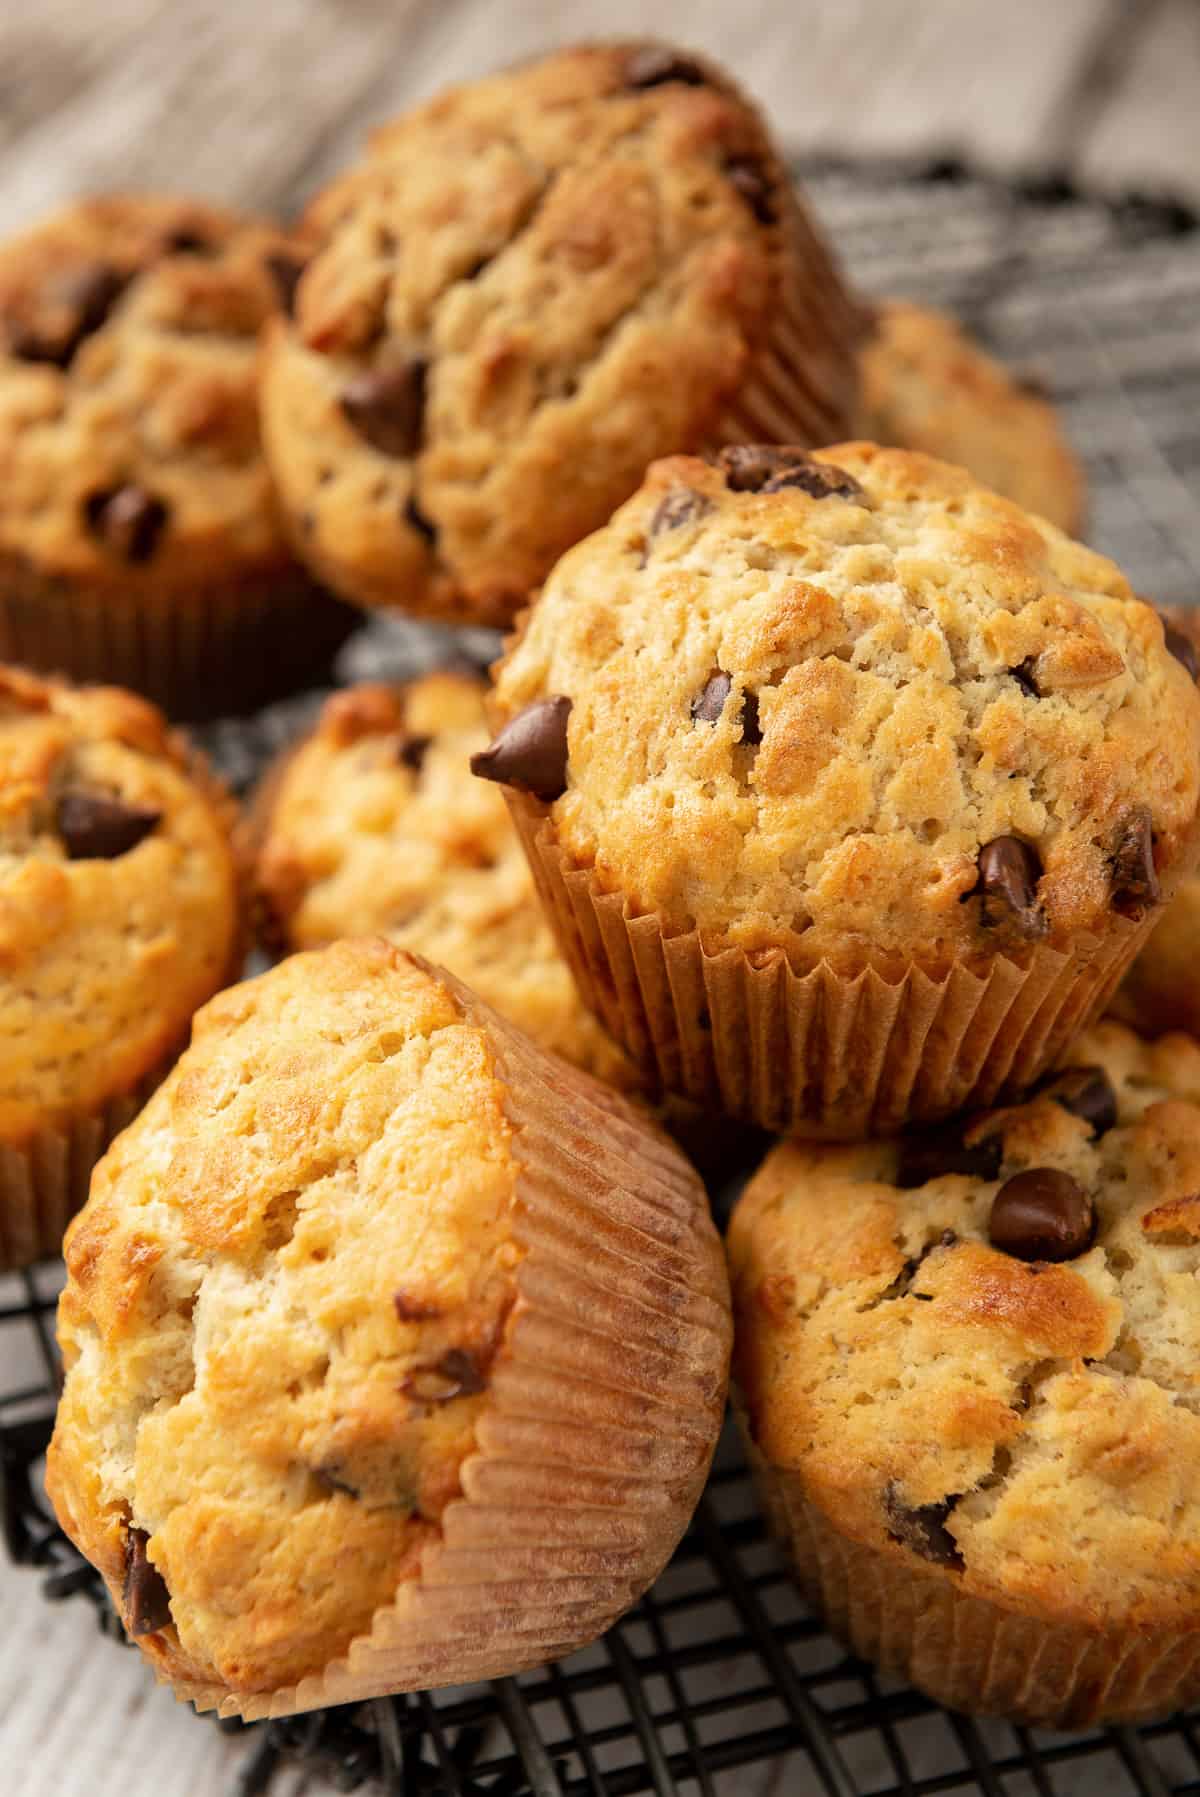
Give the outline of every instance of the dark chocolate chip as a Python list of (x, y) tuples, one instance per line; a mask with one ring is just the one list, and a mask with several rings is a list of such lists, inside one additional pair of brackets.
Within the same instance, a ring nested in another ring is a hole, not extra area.
[(433, 739), (428, 735), (409, 735), (403, 738), (397, 749), (397, 761), (418, 775), (422, 767), (427, 753)]
[(973, 892), (981, 897), (982, 922), (989, 927), (1013, 927), (1026, 938), (1035, 939), (1045, 934), (1048, 926), (1037, 898), (1037, 886), (1042, 874), (1042, 864), (1035, 848), (1016, 837), (1006, 834), (981, 847), (978, 858), (978, 882)]
[(799, 488), (814, 498), (821, 499), (834, 496), (854, 499), (863, 498), (863, 490), (853, 477), (838, 467), (816, 461), (802, 450), (758, 445), (733, 445), (722, 450), (717, 459), (731, 490), (770, 493), (789, 488)]
[(475, 1395), (487, 1388), (487, 1380), (476, 1356), (466, 1349), (449, 1349), (436, 1362), (415, 1369), (403, 1381), (400, 1388), (403, 1394), (425, 1403), (443, 1403), (465, 1395)]
[(1200, 658), (1196, 646), (1187, 634), (1164, 620), (1164, 638), (1166, 648), (1183, 666), (1194, 682), (1200, 676)]
[(299, 257), (282, 251), (268, 253), (264, 259), (266, 268), (275, 286), (281, 310), (289, 318), (294, 316), (296, 291), (307, 264)]
[(126, 1535), (126, 1559), (122, 1593), (122, 1603), (127, 1629), (135, 1637), (159, 1632), (171, 1624), (169, 1592), (161, 1574), (147, 1557), (148, 1533), (132, 1526)]
[(1118, 1103), (1115, 1091), (1104, 1069), (1098, 1066), (1081, 1066), (1064, 1069), (1039, 1086), (1039, 1095), (1051, 1098), (1066, 1110), (1090, 1124), (1094, 1138), (1102, 1135), (1115, 1126), (1118, 1120)]
[(945, 1524), (957, 1501), (955, 1496), (934, 1504), (910, 1507), (901, 1502), (894, 1481), (885, 1488), (883, 1496), (884, 1507), (888, 1518), (890, 1537), (925, 1559), (952, 1570), (963, 1571), (964, 1563), (960, 1550)]
[(216, 248), (211, 239), (193, 228), (182, 227), (171, 232), (165, 240), (165, 250), (171, 254), (189, 254), (203, 257), (214, 255)]
[(748, 746), (758, 746), (762, 740), (758, 695), (749, 691), (743, 693), (742, 716), (742, 742)]
[(102, 326), (130, 279), (106, 262), (96, 262), (83, 265), (58, 277), (50, 286), (45, 296), (47, 308), (55, 322), (48, 327), (15, 323), (8, 328), (11, 353), (24, 360), (49, 363), (64, 368), (68, 366), (83, 341)]
[(679, 487), (670, 490), (659, 503), (652, 516), (648, 527), (647, 536), (651, 540), (664, 533), (681, 527), (702, 517), (713, 509), (713, 504), (706, 496), (690, 488)]
[(1161, 903), (1161, 890), (1154, 862), (1152, 816), (1148, 806), (1133, 807), (1117, 830), (1112, 853), (1112, 906), (1119, 914), (1138, 920), (1146, 909)]
[(354, 378), (343, 387), (340, 398), (343, 413), (362, 437), (383, 454), (394, 457), (412, 457), (420, 447), (424, 412), (427, 362), (418, 356), (385, 365)]
[(633, 51), (625, 61), (624, 76), (627, 87), (642, 90), (673, 82), (694, 86), (704, 85), (707, 79), (705, 72), (695, 62), (666, 46), (648, 45)]
[(1003, 1157), (1002, 1137), (998, 1133), (969, 1144), (965, 1141), (961, 1125), (943, 1124), (930, 1129), (914, 1132), (902, 1138), (894, 1184), (903, 1189), (919, 1187), (936, 1178), (952, 1174), (988, 1181), (998, 1177)]
[(568, 751), (567, 729), (572, 703), (568, 697), (556, 696), (535, 702), (513, 717), (488, 748), (473, 755), (470, 764), (473, 774), (527, 792), (549, 804), (566, 791)]
[(764, 224), (772, 224), (776, 216), (770, 180), (761, 162), (752, 156), (734, 156), (725, 163), (725, 172), (732, 185), (745, 200), (756, 218)]
[(66, 789), (59, 795), (54, 821), (70, 860), (118, 858), (135, 847), (153, 831), (161, 819), (161, 812), (153, 808), (131, 805), (109, 795), (83, 789)]
[(1032, 656), (1026, 658), (1018, 665), (1009, 670), (1010, 675), (1017, 683), (1025, 695), (1032, 698), (1040, 698), (1042, 695), (1036, 679), (1036, 659)]
[(440, 1317), (443, 1313), (442, 1306), (432, 1301), (419, 1298), (402, 1288), (393, 1293), (393, 1302), (397, 1316), (401, 1322), (413, 1322), (431, 1320)]
[(711, 671), (702, 690), (693, 699), (690, 706), (690, 715), (693, 721), (715, 723), (721, 718), (732, 684), (730, 675), (718, 668)]
[(431, 522), (421, 509), (414, 495), (410, 495), (405, 504), (403, 513), (404, 521), (429, 544), (435, 543), (437, 535), (436, 526)]
[(1060, 1262), (1076, 1258), (1088, 1249), (1095, 1235), (1096, 1219), (1092, 1200), (1074, 1178), (1057, 1168), (1041, 1167), (1029, 1169), (1010, 1177), (994, 1196), (989, 1222), (989, 1236), (992, 1246), (1021, 1260)]
[(168, 519), (167, 507), (162, 501), (134, 483), (92, 494), (85, 502), (84, 510), (89, 529), (114, 553), (130, 564), (148, 560), (154, 552)]

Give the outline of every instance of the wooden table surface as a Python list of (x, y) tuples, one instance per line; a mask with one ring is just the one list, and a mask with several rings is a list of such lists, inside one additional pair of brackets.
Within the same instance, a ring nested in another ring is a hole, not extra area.
[[(79, 190), (112, 186), (169, 186), (286, 211), (351, 155), (366, 128), (446, 83), (568, 39), (653, 29), (723, 57), (767, 106), (788, 148), (869, 156), (955, 155), (1011, 173), (1063, 167), (1079, 181), (1120, 192), (1133, 186), (1200, 202), (1200, 6), (1185, 0), (826, 0), (659, 0), (544, 0), (502, 8), (490, 0), (126, 0), (7, 0), (0, 13), (0, 229), (8, 230)], [(0, 1789), (33, 1797), (214, 1797), (229, 1790), (242, 1745), (195, 1721), (147, 1678), (136, 1655), (98, 1638), (87, 1605), (45, 1606), (33, 1576), (0, 1563)], [(280, 1797), (317, 1796), (324, 1786), (292, 1772), (273, 1787)], [(776, 1782), (747, 1774), (721, 1791), (766, 1791)], [(19, 1369), (4, 1367), (6, 1386), (20, 1379)]]

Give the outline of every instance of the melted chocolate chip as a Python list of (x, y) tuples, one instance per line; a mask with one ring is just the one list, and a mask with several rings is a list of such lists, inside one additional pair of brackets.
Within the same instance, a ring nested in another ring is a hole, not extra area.
[(964, 1562), (956, 1541), (945, 1526), (957, 1500), (953, 1497), (934, 1504), (911, 1507), (903, 1505), (894, 1482), (886, 1487), (883, 1496), (884, 1507), (888, 1518), (890, 1536), (925, 1559), (952, 1570), (963, 1571)]
[(725, 172), (732, 185), (746, 201), (754, 215), (762, 224), (774, 223), (775, 211), (769, 178), (761, 162), (752, 156), (735, 156), (725, 163)]
[(161, 1574), (147, 1557), (148, 1533), (132, 1526), (126, 1535), (126, 1561), (122, 1592), (122, 1602), (127, 1630), (135, 1637), (159, 1632), (171, 1624), (169, 1592)]
[(838, 467), (816, 461), (801, 450), (757, 445), (734, 445), (722, 450), (717, 459), (730, 490), (769, 493), (796, 487), (817, 499), (837, 496), (850, 499), (863, 499), (863, 490), (853, 477)]
[(699, 722), (716, 723), (721, 717), (732, 686), (731, 676), (720, 669), (715, 667), (709, 675), (703, 688), (693, 699), (690, 706), (690, 715), (693, 721)]
[(689, 488), (679, 487), (671, 490), (663, 497), (652, 516), (647, 531), (648, 539), (652, 540), (665, 532), (679, 528), (702, 517), (713, 509), (713, 504), (706, 496)]
[(742, 716), (742, 742), (748, 746), (758, 746), (762, 741), (762, 732), (760, 722), (758, 695), (747, 690), (743, 695)]
[(572, 704), (568, 697), (556, 696), (532, 703), (510, 721), (488, 748), (471, 756), (472, 773), (526, 792), (550, 804), (565, 792), (568, 754), (567, 726)]
[(1130, 811), (1117, 831), (1112, 852), (1112, 878), (1111, 901), (1114, 911), (1135, 920), (1140, 919), (1146, 909), (1161, 902), (1161, 890), (1154, 862), (1152, 817), (1148, 806), (1137, 806)]
[(431, 522), (421, 509), (414, 495), (410, 495), (405, 504), (403, 513), (404, 521), (430, 545), (436, 541), (437, 533), (436, 526)]
[(913, 1189), (942, 1176), (956, 1174), (988, 1182), (998, 1176), (1003, 1156), (1003, 1143), (999, 1133), (969, 1144), (964, 1139), (962, 1125), (945, 1124), (906, 1135), (900, 1143), (895, 1183), (900, 1189)]
[(1069, 1112), (1090, 1124), (1094, 1138), (1099, 1137), (1115, 1126), (1118, 1120), (1118, 1103), (1115, 1091), (1104, 1069), (1098, 1066), (1079, 1066), (1062, 1070), (1039, 1087), (1039, 1095), (1051, 1098)]
[(1027, 1262), (1063, 1262), (1077, 1257), (1089, 1249), (1095, 1233), (1096, 1219), (1092, 1201), (1074, 1178), (1056, 1168), (1042, 1167), (1029, 1169), (1010, 1177), (995, 1195), (989, 1220), (989, 1238), (994, 1248)]
[(127, 485), (93, 494), (85, 501), (84, 512), (90, 531), (109, 549), (128, 563), (142, 563), (152, 556), (168, 520), (168, 509), (162, 501), (135, 484)]
[(427, 753), (433, 739), (428, 735), (407, 735), (400, 743), (397, 750), (397, 762), (419, 775)]
[(981, 897), (981, 917), (985, 927), (1012, 928), (1029, 940), (1045, 935), (1048, 925), (1037, 898), (1037, 885), (1042, 873), (1042, 865), (1035, 848), (1016, 837), (1002, 835), (981, 848), (978, 858), (979, 879), (973, 892)]
[(109, 795), (82, 789), (66, 789), (59, 795), (55, 811), (56, 828), (70, 860), (118, 858), (135, 847), (153, 831), (161, 820), (161, 812), (152, 808), (131, 805)]
[(57, 278), (45, 294), (47, 311), (54, 322), (48, 325), (32, 325), (14, 321), (8, 328), (9, 344), (13, 354), (23, 360), (48, 363), (64, 368), (69, 365), (82, 342), (102, 326), (130, 279), (106, 262), (87, 263)]
[(393, 1293), (393, 1303), (398, 1319), (403, 1322), (415, 1322), (436, 1319), (443, 1314), (442, 1307), (434, 1302), (416, 1297), (402, 1288)]
[(382, 454), (401, 458), (415, 456), (421, 442), (428, 363), (422, 358), (412, 357), (382, 367), (354, 378), (343, 387), (340, 398), (343, 413), (361, 436)]
[(1200, 677), (1200, 658), (1195, 644), (1186, 633), (1164, 620), (1164, 639), (1166, 648), (1184, 667), (1194, 682)]
[(704, 71), (692, 60), (665, 46), (648, 45), (633, 51), (626, 60), (624, 71), (625, 84), (631, 89), (642, 90), (673, 82), (694, 86), (704, 85), (707, 78)]
[(414, 1369), (403, 1381), (400, 1388), (403, 1394), (425, 1403), (443, 1403), (465, 1395), (475, 1395), (486, 1389), (487, 1382), (484, 1371), (475, 1355), (464, 1349), (449, 1349), (435, 1363)]
[(306, 266), (305, 262), (297, 256), (281, 251), (268, 253), (264, 259), (265, 266), (275, 286), (281, 311), (289, 318), (294, 317), (296, 292)]
[(1010, 675), (1017, 683), (1025, 695), (1034, 699), (1042, 697), (1036, 677), (1036, 658), (1027, 656), (1023, 662), (1009, 670)]

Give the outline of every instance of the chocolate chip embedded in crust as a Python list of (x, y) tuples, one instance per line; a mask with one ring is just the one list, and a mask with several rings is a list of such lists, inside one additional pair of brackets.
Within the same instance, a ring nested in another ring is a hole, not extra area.
[(22, 360), (50, 363), (61, 368), (68, 366), (83, 341), (103, 325), (130, 278), (105, 262), (87, 263), (56, 278), (42, 296), (46, 321), (28, 325), (16, 320), (8, 326), (9, 349)]
[(965, 1141), (961, 1125), (948, 1124), (912, 1133), (900, 1142), (895, 1184), (903, 1190), (919, 1187), (936, 1178), (953, 1174), (989, 1181), (998, 1176), (1003, 1158), (1003, 1142), (999, 1133), (970, 1144)]
[(1026, 1170), (1009, 1178), (995, 1195), (989, 1220), (989, 1240), (994, 1248), (1027, 1262), (1043, 1261), (1062, 1262), (1078, 1257), (1089, 1248), (1095, 1235), (1096, 1220), (1093, 1202), (1074, 1178), (1057, 1168), (1041, 1167)]
[(216, 246), (210, 238), (193, 228), (181, 227), (169, 233), (164, 243), (165, 250), (171, 254), (188, 254), (200, 256), (213, 256), (216, 252)]
[(1013, 836), (1000, 836), (981, 848), (978, 858), (979, 879), (973, 893), (981, 897), (981, 921), (988, 927), (1015, 927), (1019, 934), (1031, 940), (1046, 935), (1048, 924), (1037, 898), (1037, 886), (1043, 872), (1040, 857), (1032, 846)]
[(860, 500), (865, 496), (859, 484), (846, 470), (816, 461), (802, 450), (758, 445), (733, 445), (722, 450), (717, 459), (730, 490), (770, 493), (789, 488), (799, 488), (814, 498), (840, 497)]
[(648, 45), (635, 50), (627, 57), (624, 67), (624, 77), (627, 87), (642, 90), (673, 82), (694, 86), (704, 85), (707, 77), (703, 69), (692, 60), (665, 46)]
[(1103, 1068), (1096, 1066), (1081, 1066), (1064, 1069), (1038, 1087), (1038, 1095), (1051, 1098), (1066, 1110), (1089, 1124), (1094, 1137), (1099, 1137), (1115, 1126), (1118, 1120), (1118, 1101), (1112, 1084)]
[(354, 378), (343, 387), (340, 397), (342, 411), (359, 435), (383, 454), (399, 458), (415, 456), (421, 443), (428, 364), (423, 358), (413, 357), (388, 364)]
[(742, 742), (749, 746), (758, 746), (762, 741), (762, 732), (760, 722), (758, 695), (747, 690), (743, 695), (742, 716)]
[(156, 809), (132, 805), (108, 795), (82, 789), (67, 789), (60, 794), (55, 807), (55, 822), (69, 859), (115, 859), (134, 848), (152, 832), (161, 820), (162, 813)]
[(393, 1303), (398, 1319), (402, 1322), (416, 1322), (436, 1319), (443, 1314), (442, 1306), (432, 1301), (418, 1298), (402, 1287), (393, 1293)]
[(487, 749), (472, 755), (470, 764), (473, 774), (527, 792), (549, 804), (565, 792), (568, 754), (567, 725), (573, 701), (561, 695), (532, 703), (510, 721)]
[(443, 1403), (465, 1395), (475, 1395), (486, 1389), (487, 1381), (483, 1370), (474, 1354), (464, 1349), (449, 1349), (434, 1363), (414, 1369), (402, 1382), (400, 1389), (403, 1394), (425, 1403)]
[(397, 761), (403, 766), (416, 773), (420, 772), (433, 738), (428, 735), (409, 735), (402, 739), (397, 750)]
[(168, 509), (162, 501), (134, 483), (93, 494), (85, 501), (84, 512), (90, 531), (109, 549), (128, 563), (142, 563), (152, 556), (168, 519)]
[(1194, 682), (1200, 676), (1200, 656), (1195, 645), (1186, 633), (1164, 620), (1164, 639), (1166, 648), (1184, 667)]
[(702, 690), (693, 699), (690, 706), (690, 715), (693, 721), (699, 722), (716, 723), (722, 714), (732, 686), (731, 676), (717, 667), (710, 673)]
[(1136, 806), (1129, 812), (1117, 830), (1112, 853), (1112, 878), (1111, 901), (1114, 911), (1138, 921), (1147, 909), (1161, 903), (1161, 889), (1154, 862), (1152, 814), (1147, 806)]
[(964, 1567), (963, 1557), (953, 1537), (945, 1526), (957, 1500), (953, 1497), (934, 1504), (911, 1507), (904, 1505), (899, 1497), (896, 1484), (892, 1481), (884, 1489), (883, 1502), (889, 1525), (889, 1535), (925, 1559), (952, 1570), (962, 1571)]
[(736, 190), (746, 201), (755, 217), (763, 224), (772, 224), (776, 216), (770, 180), (763, 164), (753, 156), (734, 156), (724, 164), (727, 177)]
[(1036, 677), (1036, 659), (1032, 656), (1026, 658), (1018, 665), (1009, 670), (1010, 675), (1017, 683), (1025, 695), (1032, 698), (1038, 698), (1042, 696)]
[(148, 1534), (141, 1529), (129, 1527), (126, 1538), (126, 1561), (122, 1592), (122, 1603), (127, 1629), (131, 1635), (136, 1637), (158, 1632), (170, 1625), (169, 1592), (161, 1574), (147, 1557)]
[(307, 265), (301, 258), (281, 251), (276, 251), (265, 255), (264, 264), (276, 288), (280, 309), (289, 318), (294, 317), (296, 291)]
[(695, 521), (714, 509), (712, 501), (703, 494), (689, 488), (679, 487), (670, 490), (659, 503), (650, 520), (647, 530), (647, 537), (651, 540), (664, 533)]

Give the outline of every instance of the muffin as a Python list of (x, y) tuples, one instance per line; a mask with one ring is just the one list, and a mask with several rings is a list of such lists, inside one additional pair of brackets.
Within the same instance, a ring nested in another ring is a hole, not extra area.
[(859, 357), (860, 391), (858, 430), (863, 437), (887, 445), (920, 451), (965, 467), (978, 481), (1075, 536), (1083, 529), (1087, 492), (1082, 469), (1068, 443), (1058, 413), (1042, 392), (1008, 371), (980, 348), (959, 323), (943, 313), (891, 299), (878, 305)]
[(97, 1169), (89, 1204), (70, 1232), (59, 1329), (67, 1373), (48, 1465), (48, 1487), (62, 1525), (102, 1573), (127, 1627), (161, 1678), (199, 1706), (252, 1718), (512, 1672), (567, 1652), (596, 1635), (637, 1598), (666, 1561), (698, 1500), (722, 1417), (730, 1336), (727, 1277), (700, 1183), (673, 1146), (610, 1090), (540, 1051), (452, 979), (378, 939), (296, 956), (209, 1004), (177, 1069)]
[(587, 1003), (665, 1087), (774, 1129), (855, 1137), (946, 1114), (1032, 1083), (1110, 993), (1196, 852), (1200, 700), (1152, 609), (1137, 600), (1116, 567), (949, 467), (915, 453), (849, 443), (823, 452), (729, 448), (714, 459), (667, 459), (613, 520), (559, 562), (497, 675), (498, 736), (475, 770), (504, 784), (552, 920)]
[(300, 265), (285, 237), (264, 223), (187, 199), (120, 195), (78, 202), (0, 246), (0, 656), (85, 681), (117, 681), (147, 694), (177, 716), (211, 715), (250, 707), (295, 685), (326, 663), (355, 615), (319, 591), (290, 554), (259, 442), (256, 366), (258, 333)]
[(168, 733), (160, 714), (138, 697), (113, 689), (80, 689), (0, 668), (0, 1118), (0, 1271), (58, 1252), (67, 1219), (85, 1199), (92, 1165), (163, 1075), (186, 1037), (193, 1012), (239, 970), (242, 947), (229, 801)]
[(299, 553), (320, 578), (349, 600), (459, 621), (506, 625), (561, 552), (599, 524), (636, 488), (651, 457), (726, 441), (830, 442), (850, 429), (860, 319), (755, 110), (717, 66), (665, 46), (640, 42), (577, 47), (445, 93), (372, 136), (366, 158), (315, 198), (304, 223), (316, 249), (295, 290), (292, 318), (269, 331), (264, 370), (264, 439)]
[(854, 1651), (909, 1679), (942, 1703), (1054, 1728), (1139, 1720), (1200, 1699), (1200, 1047), (1179, 1035), (1149, 1046), (1121, 1026), (1105, 1022), (1076, 1044), (1077, 1061), (1020, 1106), (898, 1141), (835, 1147), (795, 1142), (775, 1148), (738, 1205), (728, 1233), (735, 1308), (735, 1373), (749, 1448), (768, 1512), (806, 1590)]

